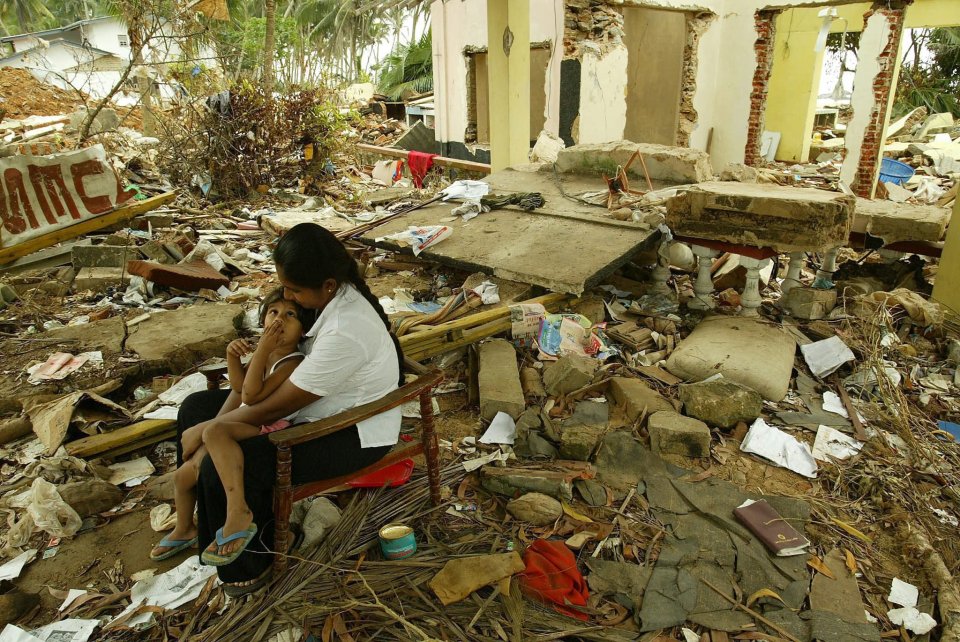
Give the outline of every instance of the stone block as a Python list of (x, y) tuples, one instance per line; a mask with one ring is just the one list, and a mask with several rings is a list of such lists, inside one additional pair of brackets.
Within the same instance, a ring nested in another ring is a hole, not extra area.
[(762, 410), (762, 396), (750, 388), (726, 379), (720, 379), (713, 381), (680, 386), (680, 397), (686, 414), (714, 426), (725, 428), (734, 428), (739, 421), (750, 423), (759, 416)]
[(796, 349), (796, 341), (783, 330), (763, 321), (738, 317), (710, 316), (700, 322), (686, 339), (681, 342), (667, 360), (666, 367), (668, 371), (686, 381), (701, 381), (719, 372), (726, 378), (755, 390), (768, 400), (780, 401), (787, 395)]
[(74, 268), (78, 270), (88, 267), (108, 267), (123, 268), (128, 260), (138, 256), (136, 248), (126, 246), (102, 245), (76, 245), (71, 248), (71, 262)]
[(591, 383), (594, 374), (598, 368), (598, 364), (594, 359), (573, 355), (559, 357), (557, 362), (545, 369), (543, 380), (546, 390), (550, 395), (557, 396), (570, 393)]
[(186, 291), (198, 291), (205, 288), (215, 290), (230, 283), (230, 279), (219, 272), (209, 264), (204, 261), (194, 261), (189, 263), (174, 265), (165, 265), (149, 261), (132, 260), (127, 263), (127, 270), (132, 274), (138, 275), (159, 285), (171, 287)]
[(847, 243), (854, 216), (855, 197), (833, 192), (806, 188), (732, 182), (708, 182), (697, 185), (667, 202), (666, 222), (675, 234), (759, 247), (771, 247), (780, 252), (808, 251), (840, 246)]
[(172, 256), (166, 250), (163, 244), (154, 240), (152, 240), (147, 243), (139, 247), (139, 251), (147, 258), (158, 263), (165, 264), (171, 264), (175, 262)]
[(800, 319), (813, 320), (823, 319), (833, 310), (837, 303), (838, 295), (837, 289), (824, 289), (801, 286), (796, 286), (788, 291), (787, 295), (782, 300), (782, 306), (789, 314)]
[(663, 454), (677, 454), (694, 458), (708, 457), (710, 453), (710, 432), (708, 426), (701, 421), (670, 411), (659, 411), (650, 416), (648, 427), (653, 451)]
[[(120, 118), (114, 109), (104, 107), (99, 111), (90, 126), (89, 133), (94, 134), (111, 131), (115, 131), (120, 126)], [(85, 110), (80, 110), (70, 115), (70, 121), (68, 128), (74, 130), (78, 130), (86, 118), (89, 113)]]
[(527, 492), (534, 492), (543, 493), (559, 499), (572, 500), (573, 496), (573, 480), (570, 474), (562, 471), (548, 470), (504, 468), (487, 466), (482, 469), (481, 486), (488, 491), (511, 497), (515, 497)]
[(615, 377), (610, 380), (609, 392), (617, 405), (623, 408), (626, 419), (631, 422), (637, 421), (644, 412), (648, 417), (652, 412), (663, 411), (674, 411), (675, 409), (671, 403), (657, 391), (651, 388), (637, 378)]
[(74, 279), (72, 286), (75, 292), (90, 290), (97, 292), (103, 292), (111, 287), (117, 287), (124, 288), (130, 280), (130, 275), (121, 267), (85, 267), (78, 270)]
[(723, 168), (719, 175), (719, 180), (724, 181), (732, 181), (750, 183), (758, 183), (758, 172), (755, 168), (739, 163), (730, 163)]
[(244, 313), (242, 305), (230, 304), (198, 304), (169, 311), (153, 313), (148, 319), (129, 328), (125, 346), (127, 350), (135, 352), (146, 362), (157, 362), (169, 372), (181, 372), (191, 365), (213, 356), (222, 356), (228, 343), (237, 337), (237, 330)]
[(852, 232), (865, 234), (882, 239), (884, 245), (902, 241), (924, 241), (937, 242), (943, 239), (945, 231), (951, 217), (951, 210), (933, 205), (917, 205), (906, 203), (897, 203), (887, 200), (870, 200), (859, 198), (856, 202)]
[(480, 402), (480, 415), (487, 420), (492, 420), (497, 413), (501, 411), (506, 413), (514, 419), (518, 418), (525, 408), (525, 401), (520, 381), (516, 352), (512, 344), (502, 339), (495, 339), (481, 343), (479, 350), (479, 366), (478, 383)]
[(573, 416), (564, 422), (560, 444), (560, 457), (567, 460), (589, 461), (607, 431), (609, 416), (609, 404), (590, 401), (579, 401), (576, 406)]
[(506, 509), (514, 518), (535, 526), (544, 526), (554, 523), (562, 514), (562, 506), (555, 498), (539, 493), (529, 493), (507, 503)]
[[(698, 183), (711, 180), (713, 176), (709, 155), (702, 151), (688, 148), (645, 143), (638, 143), (623, 140), (605, 143), (577, 145), (558, 151), (556, 164), (558, 171), (566, 173), (605, 173), (612, 176), (618, 166), (626, 166), (634, 152), (638, 151), (643, 155), (649, 175), (652, 180), (678, 184)], [(630, 175), (643, 180), (643, 166), (638, 162), (634, 162), (629, 171)]]

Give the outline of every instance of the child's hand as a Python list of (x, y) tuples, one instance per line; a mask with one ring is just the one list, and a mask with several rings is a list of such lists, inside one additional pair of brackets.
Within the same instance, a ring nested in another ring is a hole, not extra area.
[(283, 323), (278, 319), (273, 322), (265, 328), (261, 338), (257, 346), (256, 350), (268, 353), (277, 348), (281, 344), (283, 331)]
[(226, 351), (228, 356), (239, 358), (251, 353), (253, 350), (248, 342), (244, 339), (236, 339), (228, 344)]

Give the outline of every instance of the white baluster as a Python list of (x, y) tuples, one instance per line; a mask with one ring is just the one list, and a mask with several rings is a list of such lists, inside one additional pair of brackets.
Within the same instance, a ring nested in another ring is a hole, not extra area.
[(741, 316), (759, 316), (758, 310), (762, 302), (759, 288), (760, 268), (764, 261), (744, 256), (740, 256), (739, 264), (747, 270), (744, 290), (741, 296)]
[(711, 272), (713, 258), (719, 253), (715, 250), (699, 245), (692, 245), (691, 248), (698, 261), (698, 273), (694, 285), (695, 296), (687, 304), (690, 309), (699, 310), (709, 310), (716, 306), (712, 296), (714, 289)]

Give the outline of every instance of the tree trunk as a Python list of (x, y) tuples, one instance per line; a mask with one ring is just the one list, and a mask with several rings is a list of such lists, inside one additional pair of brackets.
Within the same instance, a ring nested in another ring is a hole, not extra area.
[(265, 88), (269, 91), (273, 90), (275, 74), (274, 67), (275, 33), (276, 11), (276, 0), (265, 0), (265, 33), (262, 76)]

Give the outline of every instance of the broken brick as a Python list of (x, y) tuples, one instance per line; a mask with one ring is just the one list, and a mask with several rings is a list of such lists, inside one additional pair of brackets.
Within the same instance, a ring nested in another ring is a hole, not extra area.
[(164, 265), (150, 261), (133, 260), (127, 263), (127, 270), (132, 274), (140, 276), (159, 285), (171, 287), (187, 291), (196, 291), (206, 288), (214, 290), (229, 284), (230, 280), (204, 261), (195, 261), (190, 263), (174, 265)]

